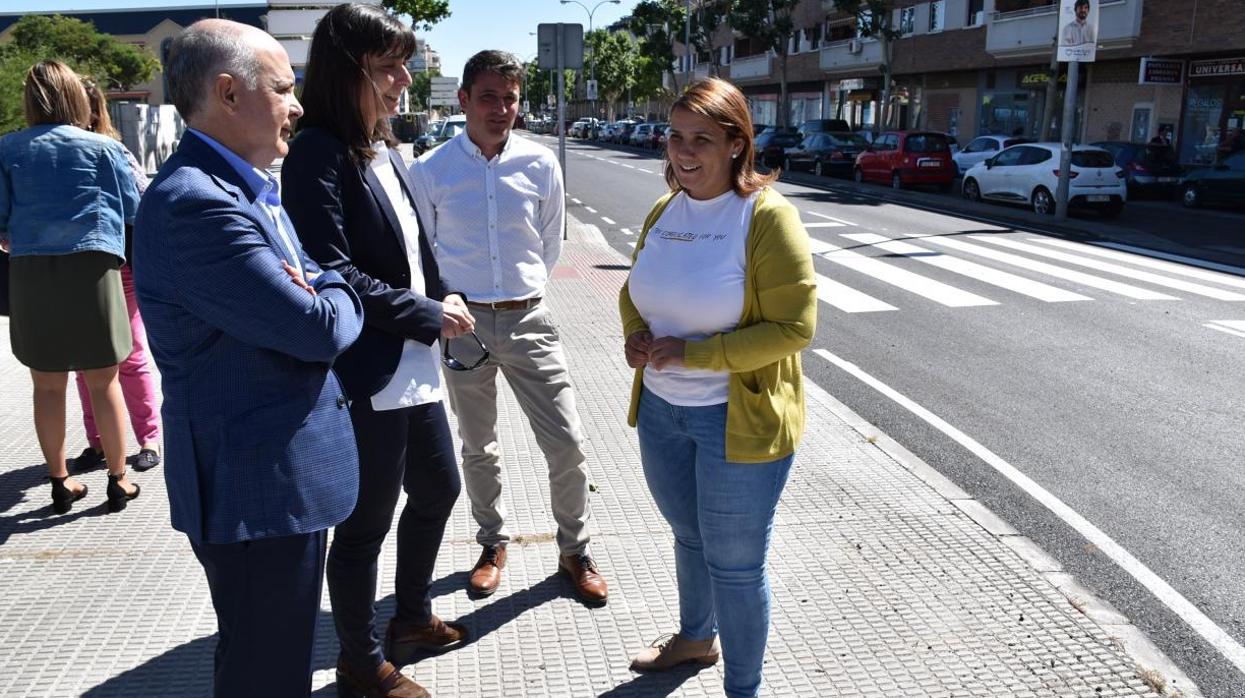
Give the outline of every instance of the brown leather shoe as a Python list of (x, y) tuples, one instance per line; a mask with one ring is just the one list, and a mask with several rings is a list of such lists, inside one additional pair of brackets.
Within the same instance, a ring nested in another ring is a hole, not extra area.
[(490, 596), (497, 590), (501, 577), (501, 570), (505, 567), (506, 557), (506, 547), (502, 545), (486, 545), (471, 572), (469, 582), (469, 592), (479, 596)]
[(561, 555), (559, 561), (559, 571), (571, 580), (577, 598), (585, 604), (597, 606), (606, 604), (608, 596), (607, 584), (603, 577), (599, 574), (595, 563), (590, 556), (584, 553), (569, 555)]
[(686, 663), (695, 663), (703, 665), (712, 665), (718, 661), (720, 654), (720, 647), (716, 636), (710, 639), (697, 641), (688, 640), (677, 634), (668, 634), (660, 637), (633, 659), (631, 669), (637, 671), (664, 671)]
[(386, 634), (384, 649), (385, 656), (399, 667), (410, 663), (421, 653), (439, 653), (454, 649), (464, 644), (469, 637), (466, 627), (453, 622), (447, 623), (434, 615), (430, 623), (423, 626), (395, 618), (390, 621)]
[(371, 673), (360, 673), (349, 667), (339, 655), (336, 672), (337, 692), (341, 698), (431, 698), (431, 694), (421, 686), (401, 673), (392, 663), (385, 661)]

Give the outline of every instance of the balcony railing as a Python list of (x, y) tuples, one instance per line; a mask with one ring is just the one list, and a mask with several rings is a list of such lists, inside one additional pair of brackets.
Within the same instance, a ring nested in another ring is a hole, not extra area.
[(770, 77), (773, 70), (773, 57), (769, 52), (757, 55), (741, 58), (735, 58), (730, 67), (730, 79), (735, 80)]
[(822, 71), (829, 73), (850, 73), (865, 68), (881, 65), (882, 61), (881, 45), (878, 41), (866, 39), (853, 39), (844, 41), (838, 41), (827, 45), (819, 51), (819, 65)]
[[(990, 14), (987, 30), (986, 48), (989, 53), (1001, 57), (1014, 57), (1048, 55), (1061, 22), (1058, 16), (1058, 4)], [(1129, 47), (1140, 35), (1143, 0), (1107, 0), (1100, 5), (1098, 27), (1098, 45), (1100, 49)]]

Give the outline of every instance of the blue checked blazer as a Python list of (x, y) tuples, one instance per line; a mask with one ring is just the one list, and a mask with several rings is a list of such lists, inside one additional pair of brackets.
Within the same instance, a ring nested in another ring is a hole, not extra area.
[(293, 284), (280, 265), (289, 260), (273, 221), (237, 172), (206, 141), (187, 131), (174, 155), (164, 164), (140, 203), (134, 230), (133, 266), (136, 292), (155, 361), (162, 375), (165, 474), (173, 526), (196, 543), (220, 544), (323, 530), (344, 520), (354, 508), (358, 490), (357, 451), (342, 387), (329, 366), (360, 334), (364, 312), (356, 294), (337, 272), (323, 271), (299, 249), (304, 270), (320, 274), (314, 281), (315, 297)]

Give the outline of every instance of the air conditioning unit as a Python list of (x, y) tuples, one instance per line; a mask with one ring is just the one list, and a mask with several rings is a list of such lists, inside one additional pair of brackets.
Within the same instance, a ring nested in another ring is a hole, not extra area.
[(862, 52), (863, 46), (863, 42), (859, 39), (851, 39), (848, 44), (848, 49), (849, 53), (854, 54), (858, 54)]

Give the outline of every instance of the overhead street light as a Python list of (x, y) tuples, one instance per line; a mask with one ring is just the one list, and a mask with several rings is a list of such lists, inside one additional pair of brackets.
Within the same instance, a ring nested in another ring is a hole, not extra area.
[[(621, 0), (602, 0), (595, 5), (590, 9), (585, 5), (577, 0), (560, 0), (561, 5), (574, 4), (579, 6), (587, 12), (589, 20), (588, 29), (590, 35), (593, 28), (593, 15), (598, 8), (605, 4), (621, 4)], [(595, 84), (595, 50), (589, 63), (590, 73), (590, 80)], [(595, 94), (591, 102), (592, 116), (595, 120), (597, 116), (595, 104)]]

